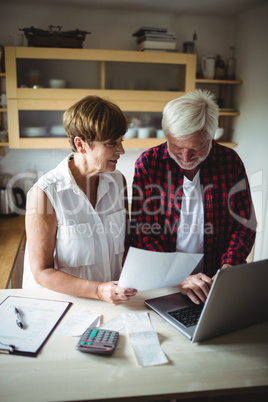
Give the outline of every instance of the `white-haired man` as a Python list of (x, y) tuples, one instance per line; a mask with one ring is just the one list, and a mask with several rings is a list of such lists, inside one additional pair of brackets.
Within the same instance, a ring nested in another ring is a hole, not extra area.
[(205, 302), (215, 274), (218, 269), (233, 265), (244, 263), (254, 243), (255, 238), (256, 220), (247, 177), (243, 163), (235, 151), (218, 144), (213, 140), (218, 125), (219, 109), (212, 96), (208, 91), (196, 90), (166, 104), (163, 112), (162, 125), (167, 141), (163, 144), (145, 151), (136, 161), (133, 188), (132, 208), (130, 229), (132, 246), (155, 251), (167, 252), (176, 251), (192, 253), (204, 253), (204, 263), (202, 272), (190, 276), (177, 288), (195, 303)]

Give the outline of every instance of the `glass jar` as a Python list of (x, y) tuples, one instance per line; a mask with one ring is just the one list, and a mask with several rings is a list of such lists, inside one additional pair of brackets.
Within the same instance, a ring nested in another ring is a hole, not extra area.
[(218, 79), (223, 79), (225, 76), (225, 64), (223, 60), (221, 59), (221, 55), (217, 55), (217, 56), (215, 64), (215, 78)]

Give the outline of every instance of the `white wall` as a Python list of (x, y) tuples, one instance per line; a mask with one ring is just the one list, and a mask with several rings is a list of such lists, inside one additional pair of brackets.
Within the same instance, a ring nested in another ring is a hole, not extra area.
[[(229, 46), (234, 44), (233, 31), (234, 25), (233, 20), (224, 18), (201, 17), (188, 15), (182, 16), (159, 12), (141, 12), (117, 10), (106, 10), (88, 7), (60, 7), (49, 5), (30, 4), (18, 2), (16, 6), (10, 4), (6, 1), (2, 1), (0, 16), (0, 44), (12, 46), (17, 44), (19, 29), (32, 26), (42, 29), (48, 29), (49, 25), (61, 25), (63, 31), (77, 29), (93, 32), (87, 36), (83, 48), (121, 49), (126, 50), (135, 50), (136, 42), (132, 34), (142, 25), (164, 27), (177, 35), (177, 49), (182, 50), (184, 41), (191, 40), (194, 32), (198, 33), (198, 49), (199, 57), (209, 52), (221, 54), (226, 60), (228, 53)], [(8, 155), (0, 161), (0, 172), (4, 171), (13, 174), (28, 169), (36, 169), (41, 172), (50, 169), (56, 165), (62, 156), (62, 152), (40, 151), (10, 151)], [(130, 188), (132, 182), (134, 163), (138, 156), (143, 150), (126, 150), (126, 154), (121, 158), (118, 167), (124, 172)], [(25, 37), (23, 45), (28, 45)]]
[(241, 116), (235, 120), (234, 140), (239, 144), (236, 149), (244, 162), (251, 182), (251, 189), (257, 214), (258, 224), (257, 237), (254, 254), (255, 259), (261, 259), (268, 258), (268, 192), (267, 188), (268, 180), (268, 161), (267, 157), (268, 145), (267, 113), (268, 111), (268, 48), (267, 44), (268, 34), (268, 3), (266, 2), (261, 5), (248, 12), (243, 13), (237, 18), (235, 35), (236, 41), (238, 64), (238, 73), (243, 79), (243, 84), (239, 89), (237, 95), (237, 103), (241, 112)]
[[(80, 7), (58, 7), (49, 5), (28, 4), (26, 0), (14, 6), (3, 0), (0, 5), (0, 45), (15, 45), (17, 40), (18, 29), (32, 26), (47, 30), (49, 25), (61, 25), (63, 31), (77, 29), (93, 32), (85, 38), (84, 48), (91, 48), (135, 50), (136, 43), (132, 33), (142, 25), (164, 27), (177, 35), (177, 46), (180, 51), (184, 41), (191, 40), (194, 32), (198, 34), (198, 58), (207, 53), (221, 54), (226, 61), (229, 45), (235, 45), (237, 50), (237, 78), (243, 79), (243, 85), (237, 89), (237, 105), (241, 112), (241, 116), (232, 120), (234, 126), (233, 139), (239, 143), (237, 151), (245, 163), (246, 169), (250, 178), (258, 180), (259, 176), (253, 174), (262, 170), (262, 183), (252, 188), (256, 201), (257, 213), (261, 224), (256, 245), (256, 254), (258, 258), (267, 256), (267, 251), (259, 251), (264, 249), (264, 221), (268, 219), (268, 213), (264, 211), (267, 201), (267, 158), (265, 154), (267, 147), (267, 137), (266, 123), (264, 119), (267, 109), (267, 3), (253, 9), (234, 19), (210, 17), (205, 17), (194, 15), (175, 15), (170, 13), (156, 12), (141, 12)], [(4, 158), (0, 159), (0, 172), (7, 172), (14, 174), (30, 169), (34, 169), (42, 173), (54, 167), (69, 151), (57, 150), (12, 150)], [(118, 167), (125, 174), (130, 189), (133, 175), (134, 162), (142, 150), (126, 150), (126, 154), (120, 158)], [(263, 194), (260, 200), (258, 191)]]

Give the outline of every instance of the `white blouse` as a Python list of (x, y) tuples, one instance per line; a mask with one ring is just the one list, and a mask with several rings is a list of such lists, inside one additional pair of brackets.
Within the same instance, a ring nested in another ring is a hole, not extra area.
[[(41, 177), (35, 185), (41, 188), (47, 195), (55, 211), (57, 219), (57, 226), (56, 243), (54, 253), (54, 268), (58, 269), (77, 277), (97, 281), (105, 282), (118, 279), (122, 268), (122, 264), (126, 226), (126, 211), (124, 207), (124, 186), (122, 174), (118, 171), (100, 173), (95, 210), (84, 193), (77, 185), (68, 166), (70, 154), (53, 170)], [(39, 286), (33, 277), (30, 267), (27, 243), (26, 245), (24, 264), (23, 288), (30, 288)]]

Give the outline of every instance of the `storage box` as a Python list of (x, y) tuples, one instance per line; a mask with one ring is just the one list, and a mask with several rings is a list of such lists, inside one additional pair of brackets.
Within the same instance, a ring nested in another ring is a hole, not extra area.
[(70, 48), (82, 48), (84, 39), (86, 35), (92, 32), (81, 31), (77, 29), (72, 31), (68, 31), (62, 32), (60, 26), (55, 26), (49, 25), (50, 30), (46, 30), (38, 29), (33, 27), (20, 29), (18, 30), (24, 31), (24, 34), (28, 41), (28, 47), (47, 47)]

